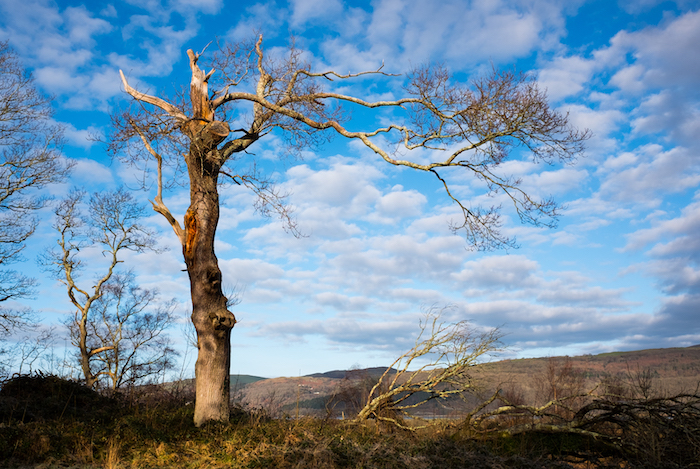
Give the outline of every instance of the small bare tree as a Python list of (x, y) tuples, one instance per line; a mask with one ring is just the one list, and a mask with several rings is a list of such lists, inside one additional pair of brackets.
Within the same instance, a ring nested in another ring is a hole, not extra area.
[(374, 418), (403, 427), (398, 417), (434, 399), (443, 399), (459, 396), (473, 389), (474, 383), (472, 374), (473, 368), (484, 355), (500, 350), (500, 332), (497, 328), (479, 331), (466, 321), (448, 324), (441, 321), (441, 311), (430, 309), (420, 324), (420, 331), (414, 347), (396, 359), (372, 387), (366, 399), (366, 403), (355, 419), (359, 421)]
[[(135, 202), (129, 192), (120, 189), (110, 193), (94, 193), (87, 202), (87, 210), (84, 214), (81, 206), (86, 194), (80, 191), (74, 191), (56, 207), (54, 227), (59, 235), (58, 243), (59, 249), (48, 251), (41, 262), (66, 286), (68, 297), (77, 310), (73, 319), (75, 332), (72, 343), (79, 348), (80, 364), (87, 387), (95, 387), (101, 372), (94, 369), (95, 360), (104, 361), (107, 352), (113, 351), (114, 344), (101, 344), (92, 337), (95, 309), (105, 292), (113, 297), (117, 283), (108, 284), (119, 263), (123, 262), (121, 257), (126, 250), (141, 252), (155, 249), (154, 233), (140, 223), (145, 208)], [(77, 282), (79, 270), (84, 267), (80, 255), (81, 249), (86, 250), (90, 246), (99, 247), (107, 261), (102, 274), (98, 274), (92, 287), (79, 286)], [(104, 308), (108, 303), (106, 299), (101, 304)]]
[[(569, 125), (567, 117), (551, 109), (544, 94), (530, 76), (511, 72), (493, 72), (466, 85), (455, 81), (445, 69), (436, 65), (417, 68), (405, 80), (406, 97), (374, 102), (339, 92), (336, 83), (362, 79), (386, 79), (390, 75), (379, 69), (344, 75), (332, 70), (314, 72), (310, 64), (303, 62), (303, 53), (292, 45), (285, 57), (271, 58), (265, 55), (261, 35), (255, 43), (224, 44), (214, 56), (211, 69), (206, 73), (200, 66), (201, 54), (187, 50), (191, 75), (190, 95), (165, 99), (135, 90), (121, 72), (123, 88), (134, 99), (134, 107), (114, 117), (115, 131), (109, 142), (112, 153), (142, 167), (154, 164), (157, 191), (152, 208), (166, 218), (180, 242), (190, 282), (193, 323), (197, 331), (198, 357), (195, 367), (197, 394), (194, 419), (197, 426), (211, 420), (229, 420), (231, 332), (236, 320), (221, 289), (222, 277), (214, 247), (219, 215), (219, 184), (228, 181), (246, 187), (258, 196), (258, 207), (263, 213), (276, 210), (294, 233), (295, 226), (281, 195), (257, 169), (254, 155), (248, 151), (258, 140), (275, 131), (285, 141), (292, 153), (319, 144), (335, 135), (360, 142), (390, 165), (410, 168), (437, 178), (463, 215), (453, 228), (464, 233), (470, 245), (477, 249), (491, 249), (515, 244), (501, 232), (500, 206), (480, 207), (460, 199), (448, 186), (448, 173), (484, 182), (490, 195), (501, 194), (514, 207), (523, 222), (552, 227), (558, 215), (558, 205), (549, 198), (539, 199), (523, 190), (519, 180), (501, 171), (513, 148), (524, 147), (533, 161), (570, 161), (582, 152), (588, 131), (580, 132)], [(163, 180), (168, 167), (185, 172), (190, 190), (190, 204), (181, 222), (164, 203), (163, 190), (174, 180)], [(347, 123), (350, 108), (358, 108), (388, 111), (381, 119), (390, 119), (391, 123), (370, 124), (365, 130), (353, 130)], [(430, 152), (430, 161), (424, 161), (420, 149)]]
[(1, 305), (8, 300), (25, 298), (31, 295), (35, 284), (35, 280), (18, 271), (5, 268), (10, 264), (19, 260), (28, 238), (34, 233), (38, 222), (33, 213), (46, 205), (48, 198), (41, 196), (37, 191), (51, 183), (63, 181), (70, 169), (70, 164), (61, 158), (60, 148), (63, 129), (51, 123), (52, 110), (50, 98), (41, 94), (35, 87), (31, 75), (24, 70), (15, 55), (6, 42), (0, 42), (0, 336), (8, 334), (15, 328), (25, 326), (31, 322), (31, 313), (28, 309), (6, 308)]
[[(102, 294), (92, 304), (90, 313), (85, 324), (86, 335), (82, 334), (81, 323), (72, 318), (68, 322), (72, 344), (80, 349), (81, 358), (84, 349), (91, 351), (91, 373), (98, 379), (104, 378), (111, 390), (143, 383), (173, 368), (175, 353), (166, 330), (174, 323), (173, 311), (176, 305), (175, 299), (157, 306), (158, 296), (157, 290), (142, 289), (136, 285), (134, 274), (130, 271), (124, 273), (116, 273), (102, 285)], [(85, 336), (85, 346), (81, 342)]]
[(649, 399), (653, 397), (659, 397), (661, 393), (657, 386), (656, 379), (657, 373), (649, 367), (640, 368), (639, 363), (633, 371), (628, 362), (627, 367), (627, 377), (630, 387), (630, 391), (634, 397), (641, 397), (645, 399)]

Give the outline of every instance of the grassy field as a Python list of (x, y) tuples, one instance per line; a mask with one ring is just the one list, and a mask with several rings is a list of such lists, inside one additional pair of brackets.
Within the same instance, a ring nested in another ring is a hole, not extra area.
[(84, 388), (78, 384), (53, 377), (18, 377), (4, 384), (0, 392), (0, 467), (146, 468), (155, 467), (199, 468), (455, 468), (660, 467), (685, 467), (659, 453), (656, 458), (636, 457), (621, 453), (585, 435), (565, 434), (524, 433), (512, 436), (496, 433), (488, 437), (475, 436), (461, 419), (440, 420), (427, 429), (412, 431), (401, 430), (372, 421), (360, 423), (330, 418), (271, 418), (262, 410), (245, 411), (234, 408), (230, 423), (194, 428), (191, 396), (174, 394), (158, 387), (140, 389), (138, 393), (109, 398)]

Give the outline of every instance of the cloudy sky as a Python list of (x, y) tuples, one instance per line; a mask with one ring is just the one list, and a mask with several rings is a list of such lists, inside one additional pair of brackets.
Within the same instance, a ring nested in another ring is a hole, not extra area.
[[(537, 78), (555, 108), (568, 115), (573, 125), (593, 131), (585, 156), (571, 165), (531, 165), (524, 154), (503, 166), (505, 171), (522, 179), (524, 187), (537, 195), (551, 195), (566, 207), (555, 230), (523, 225), (506, 210), (504, 232), (516, 238), (520, 249), (484, 253), (470, 251), (464, 238), (448, 229), (458, 212), (433, 177), (390, 166), (364, 147), (337, 138), (294, 159), (285, 157), (284, 140), (273, 133), (255, 144), (252, 155), (284, 191), (288, 191), (303, 239), (286, 234), (277, 218), (264, 218), (253, 209), (254, 196), (237, 187), (225, 186), (217, 252), (226, 285), (239, 291), (241, 303), (233, 309), (239, 321), (233, 332), (232, 372), (274, 377), (386, 364), (411, 345), (423, 310), (447, 305), (446, 321), (469, 320), (477, 327), (501, 327), (508, 349), (502, 356), (526, 357), (696, 345), (700, 339), (700, 1), (619, 0), (563, 1), (378, 0), (374, 1), (308, 0), (241, 2), (222, 0), (129, 0), (115, 3), (36, 0), (0, 0), (0, 39), (9, 42), (44, 92), (55, 96), (56, 120), (66, 125), (65, 157), (77, 162), (70, 183), (50, 188), (58, 198), (76, 186), (92, 191), (128, 186), (144, 204), (154, 193), (136, 191), (141, 173), (114, 160), (89, 135), (110, 136), (110, 112), (129, 105), (117, 72), (122, 68), (136, 88), (166, 97), (190, 83), (186, 49), (212, 51), (218, 42), (247, 40), (262, 32), (267, 51), (282, 51), (292, 36), (315, 70), (345, 73), (375, 69), (383, 63), (387, 72), (403, 73), (422, 63), (443, 63), (459, 80), (480, 75), (492, 67), (521, 70)], [(178, 313), (184, 323), (187, 314), (188, 285), (176, 238), (164, 220), (154, 213), (147, 222), (162, 231), (161, 243), (169, 252), (126, 256), (142, 284), (182, 301)], [(41, 281), (37, 298), (24, 303), (41, 311), (45, 324), (59, 324), (71, 309), (62, 287), (35, 267), (34, 257), (54, 241), (49, 212), (27, 251), (24, 267)], [(401, 95), (400, 78), (387, 81), (363, 79), (348, 85), (345, 91), (374, 100), (383, 93)], [(484, 200), (484, 187), (476, 181), (462, 178), (456, 188), (463, 199), (476, 203)], [(180, 189), (166, 193), (166, 204), (181, 217), (187, 207), (187, 193)], [(358, 128), (382, 116), (357, 115)], [(172, 335), (183, 345), (179, 328)], [(99, 254), (89, 261), (99, 268)]]

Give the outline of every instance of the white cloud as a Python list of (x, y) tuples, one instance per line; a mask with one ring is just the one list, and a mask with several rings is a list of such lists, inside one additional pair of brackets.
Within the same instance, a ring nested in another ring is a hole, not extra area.
[(542, 89), (546, 91), (549, 99), (556, 101), (577, 94), (588, 87), (586, 86), (591, 78), (596, 67), (596, 62), (592, 60), (587, 60), (581, 57), (575, 56), (569, 57), (558, 57), (551, 62), (547, 67), (541, 70), (538, 75), (538, 82)]
[(102, 137), (100, 129), (91, 126), (85, 129), (78, 129), (71, 124), (64, 124), (64, 135), (69, 142), (76, 146), (88, 149), (96, 143), (94, 140), (95, 137)]
[(68, 30), (68, 36), (72, 44), (80, 44), (90, 46), (94, 46), (95, 42), (93, 36), (108, 33), (114, 28), (110, 23), (100, 18), (95, 18), (84, 6), (66, 8), (64, 13)]
[(223, 0), (176, 0), (174, 3), (174, 9), (184, 15), (191, 15), (195, 12), (201, 12), (207, 14), (219, 14), (224, 5)]
[(72, 174), (74, 183), (76, 180), (83, 181), (83, 184), (114, 184), (115, 179), (110, 169), (97, 161), (89, 159), (76, 159)]
[(313, 170), (308, 165), (299, 165), (289, 169), (287, 173), (290, 182), (286, 185), (294, 196), (294, 200), (297, 205), (314, 201), (320, 201), (324, 204), (333, 206), (342, 204), (349, 211), (348, 216), (355, 216), (366, 212), (369, 206), (375, 203), (380, 198), (380, 193), (370, 183), (382, 177), (381, 173), (373, 167), (359, 163), (348, 163), (342, 160), (330, 159), (329, 163), (329, 169)]
[(610, 78), (608, 84), (619, 89), (617, 93), (641, 100), (633, 112), (634, 119), (632, 125), (635, 133), (641, 135), (662, 135), (668, 141), (676, 141), (688, 146), (697, 148), (700, 144), (698, 133), (700, 126), (700, 108), (697, 103), (698, 96), (697, 78), (700, 68), (700, 58), (696, 52), (697, 45), (700, 41), (700, 11), (690, 11), (657, 26), (650, 27), (637, 31), (621, 31), (611, 39), (609, 48), (600, 54), (612, 57), (630, 57)]
[(700, 231), (700, 202), (696, 201), (683, 208), (679, 217), (663, 220), (653, 219), (651, 228), (645, 228), (632, 233), (627, 236), (628, 241), (625, 249), (630, 250), (639, 249), (656, 242), (649, 253), (655, 257), (691, 256), (700, 261), (700, 241), (697, 235)]
[[(586, 156), (597, 160), (599, 155), (606, 156), (611, 152), (617, 150), (620, 144), (618, 131), (619, 133), (621, 126), (626, 125), (629, 119), (628, 115), (616, 108), (616, 103), (607, 104), (597, 109), (593, 109), (587, 106), (579, 104), (566, 105), (566, 109), (561, 109), (560, 111), (569, 113), (569, 121), (574, 128), (583, 129), (589, 129), (592, 133), (592, 138), (586, 142), (587, 149)], [(588, 158), (579, 160), (580, 164), (586, 165)]]
[(377, 201), (376, 206), (378, 214), (382, 217), (386, 217), (390, 221), (409, 217), (412, 218), (421, 215), (423, 205), (427, 202), (426, 196), (414, 190), (404, 191), (399, 185), (399, 188), (392, 188), (392, 192), (384, 195)]
[(320, 21), (329, 22), (336, 22), (344, 16), (344, 5), (338, 0), (291, 0), (292, 14), (290, 20), (291, 25), (295, 27), (310, 22), (316, 22)]
[(665, 141), (676, 141), (696, 148), (700, 147), (700, 105), (696, 102), (689, 102), (686, 93), (680, 93), (667, 90), (658, 93), (647, 95), (634, 113), (635, 117), (632, 123), (632, 128), (635, 134), (642, 135), (661, 135)]
[[(570, 191), (572, 187), (575, 187), (583, 183), (588, 177), (588, 172), (583, 169), (576, 169), (569, 167), (559, 169), (550, 171), (542, 171), (530, 175), (524, 178), (522, 186), (531, 196), (547, 197), (553, 195), (560, 195)], [(541, 169), (545, 169), (544, 165)]]
[(631, 166), (609, 175), (601, 182), (600, 189), (601, 193), (611, 198), (632, 203), (656, 206), (659, 195), (680, 192), (697, 186), (700, 182), (700, 166), (697, 159), (692, 151), (681, 147), (676, 147), (666, 151), (659, 145), (647, 145), (637, 149), (636, 156), (638, 162), (635, 166)]
[(240, 283), (246, 285), (251, 285), (259, 281), (275, 278), (281, 278), (284, 274), (284, 270), (280, 267), (270, 263), (255, 259), (230, 259), (218, 261), (222, 272), (227, 278), (231, 279), (236, 283)]
[(541, 285), (541, 280), (534, 275), (539, 269), (539, 264), (521, 255), (510, 255), (508, 256), (490, 256), (474, 261), (466, 262), (462, 270), (451, 275), (458, 283), (466, 288), (486, 288), (493, 289), (506, 288), (510, 289), (519, 288), (534, 288)]

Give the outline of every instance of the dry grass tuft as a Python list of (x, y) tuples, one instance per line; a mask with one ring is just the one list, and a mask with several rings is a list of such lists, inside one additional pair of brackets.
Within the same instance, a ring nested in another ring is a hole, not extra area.
[(107, 444), (106, 450), (104, 458), (104, 469), (118, 469), (121, 467), (119, 454), (120, 450), (119, 444), (115, 438), (110, 438)]

